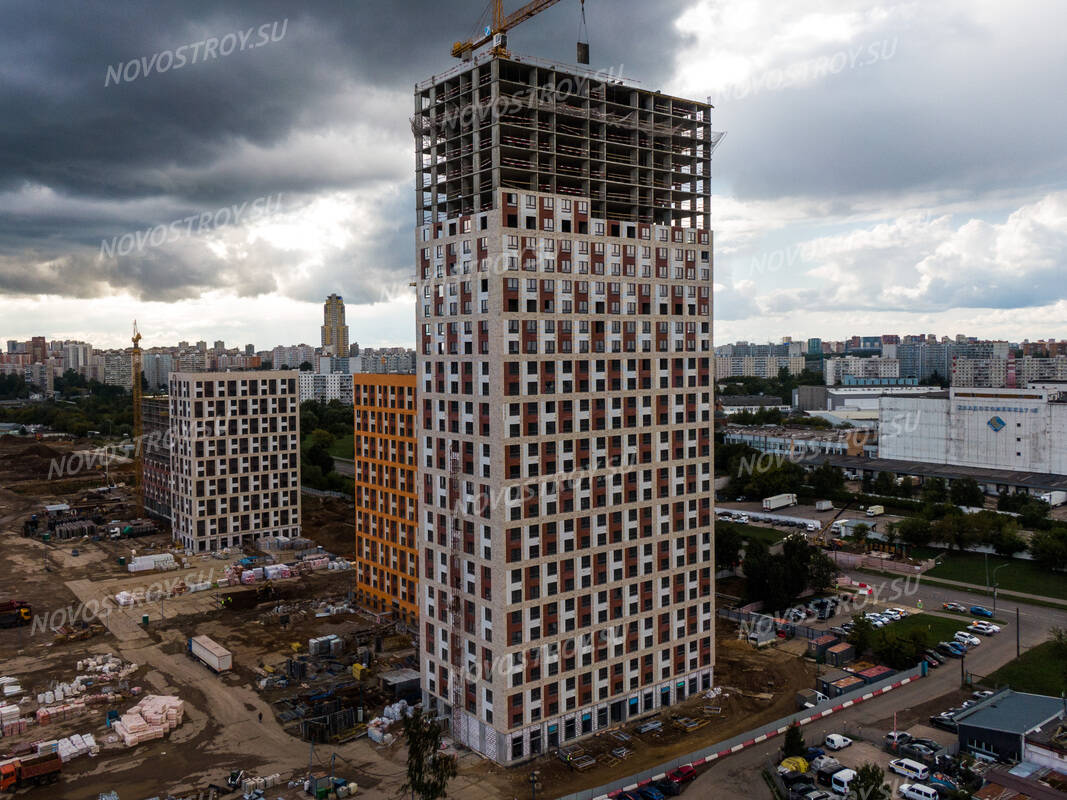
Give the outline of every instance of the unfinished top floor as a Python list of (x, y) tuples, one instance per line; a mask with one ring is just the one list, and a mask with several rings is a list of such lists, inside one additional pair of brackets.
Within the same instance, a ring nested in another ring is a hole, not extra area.
[(589, 200), (592, 217), (710, 229), (710, 157), (722, 134), (711, 130), (711, 105), (644, 89), (610, 71), (599, 72), (525, 57), (500, 58), (486, 54), (416, 86), (412, 129), (416, 139), (417, 224), (426, 224), (494, 208), (501, 188), (558, 194)]

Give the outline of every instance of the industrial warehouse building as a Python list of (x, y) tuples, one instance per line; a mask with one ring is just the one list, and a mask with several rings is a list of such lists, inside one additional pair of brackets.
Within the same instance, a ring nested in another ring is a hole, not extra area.
[(1018, 472), (1066, 475), (1067, 468), (1067, 385), (1051, 385), (1022, 389), (954, 388), (940, 395), (917, 398), (889, 396), (880, 399), (878, 458), (884, 459)]

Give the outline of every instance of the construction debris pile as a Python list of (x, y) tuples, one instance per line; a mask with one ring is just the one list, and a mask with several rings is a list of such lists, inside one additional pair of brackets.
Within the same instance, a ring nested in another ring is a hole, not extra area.
[(173, 696), (148, 695), (113, 724), (112, 728), (124, 742), (127, 747), (132, 747), (144, 742), (162, 738), (174, 728), (180, 726), (183, 720), (184, 704), (180, 698)]

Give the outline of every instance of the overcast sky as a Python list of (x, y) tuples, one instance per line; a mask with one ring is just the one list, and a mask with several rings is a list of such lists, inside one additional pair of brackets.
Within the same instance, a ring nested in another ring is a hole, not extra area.
[[(0, 33), (0, 339), (77, 338), (105, 347), (125, 345), (135, 316), (149, 346), (201, 339), (270, 346), (318, 340), (322, 298), (334, 291), (345, 296), (352, 339), (368, 346), (413, 345), (413, 153), (409, 122), (414, 82), (451, 67), (450, 44), (477, 29), (486, 0), (398, 1), (124, 3), (117, 0), (47, 3), (6, 1)], [(594, 68), (612, 69), (651, 88), (713, 101), (716, 129), (728, 131), (713, 160), (713, 225), (716, 231), (716, 341), (774, 341), (782, 336), (835, 338), (890, 332), (962, 333), (1011, 339), (1067, 337), (1067, 102), (1067, 69), (1058, 2), (943, 0), (936, 3), (749, 0), (586, 0)], [(577, 33), (577, 0), (564, 0), (511, 34), (513, 52), (571, 62)]]

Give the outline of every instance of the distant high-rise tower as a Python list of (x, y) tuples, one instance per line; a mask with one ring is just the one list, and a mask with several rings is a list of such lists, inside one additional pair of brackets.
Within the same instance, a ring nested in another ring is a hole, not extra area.
[(324, 322), (321, 328), (321, 346), (325, 349), (329, 349), (332, 354), (342, 357), (346, 355), (348, 350), (348, 327), (345, 323), (345, 309), (343, 298), (336, 294), (331, 294), (326, 299), (324, 306)]

